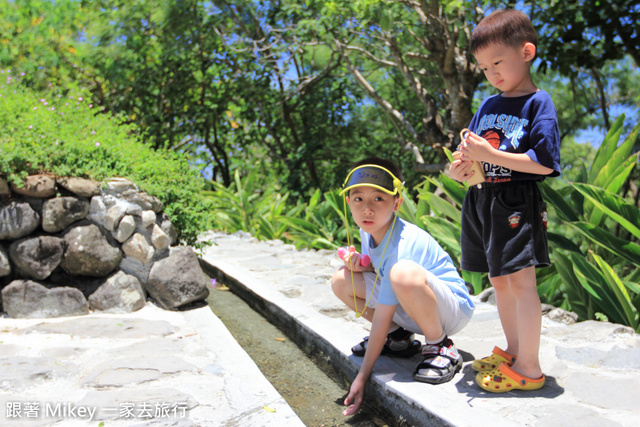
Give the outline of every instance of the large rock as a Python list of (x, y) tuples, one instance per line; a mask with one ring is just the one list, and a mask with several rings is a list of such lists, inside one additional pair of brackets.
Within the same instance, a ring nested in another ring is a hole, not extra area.
[(64, 241), (60, 238), (52, 236), (43, 235), (43, 236), (25, 238), (14, 242), (10, 246), (9, 251), (10, 259), (24, 277), (33, 279), (42, 280), (47, 278), (60, 264), (64, 251)]
[(145, 236), (139, 233), (135, 233), (131, 238), (122, 245), (122, 249), (127, 256), (134, 258), (144, 265), (148, 264), (152, 261), (155, 251)]
[(54, 178), (50, 176), (42, 174), (27, 176), (23, 182), (23, 186), (19, 187), (12, 183), (11, 188), (14, 192), (21, 195), (30, 197), (43, 198), (50, 197), (54, 195), (56, 191), (56, 182)]
[(107, 238), (95, 224), (88, 225), (78, 225), (71, 229), (65, 234), (64, 238), (67, 248), (61, 263), (62, 268), (68, 273), (74, 275), (83, 275), (95, 277), (107, 277), (112, 271), (116, 269), (122, 259), (122, 253), (119, 248), (111, 244)]
[(0, 206), (0, 240), (14, 240), (28, 235), (34, 231), (40, 224), (40, 216), (27, 202), (13, 202)]
[(121, 262), (119, 268), (127, 274), (135, 276), (144, 287), (145, 287), (148, 281), (149, 271), (152, 265), (153, 264), (143, 264), (138, 260), (132, 257), (125, 256)]
[(8, 276), (11, 272), (11, 263), (10, 263), (8, 254), (2, 245), (0, 245), (0, 277)]
[(116, 231), (118, 227), (120, 222), (125, 215), (127, 211), (127, 206), (121, 203), (119, 203), (110, 207), (106, 212), (104, 223), (105, 228), (110, 231)]
[(167, 215), (163, 213), (161, 217), (160, 223), (160, 227), (170, 239), (170, 245), (173, 246), (178, 244), (178, 236), (176, 231), (172, 223)]
[(57, 179), (58, 184), (72, 193), (82, 197), (89, 198), (96, 195), (100, 193), (100, 184), (97, 182), (91, 179), (82, 178), (78, 177), (62, 177)]
[(4, 310), (11, 318), (44, 318), (83, 315), (88, 313), (88, 302), (80, 290), (74, 288), (64, 287), (49, 289), (35, 282), (27, 280), (15, 280), (2, 290), (2, 298)]
[(8, 182), (2, 178), (0, 178), (0, 196), (7, 196), (11, 194), (11, 193)]
[(151, 241), (153, 245), (157, 250), (161, 251), (168, 248), (170, 244), (170, 239), (164, 232), (157, 224), (153, 224), (150, 231), (151, 233)]
[(124, 313), (136, 311), (144, 307), (146, 299), (145, 292), (137, 278), (122, 271), (119, 271), (106, 280), (104, 284), (97, 289), (89, 298), (90, 307), (94, 310), (116, 313)]
[(134, 215), (127, 215), (122, 218), (119, 224), (116, 231), (115, 230), (114, 236), (120, 243), (124, 242), (129, 239), (135, 230), (136, 226), (136, 221)]
[(122, 193), (122, 196), (129, 202), (140, 206), (144, 210), (151, 210), (155, 213), (160, 213), (163, 209), (163, 203), (156, 197), (150, 195), (144, 192), (133, 190), (127, 190)]
[(172, 248), (169, 256), (154, 263), (150, 271), (148, 281), (145, 287), (148, 292), (160, 306), (166, 309), (174, 309), (194, 301), (205, 299), (209, 293), (202, 270), (194, 253), (190, 247), (183, 246)]
[(122, 193), (129, 190), (137, 191), (137, 186), (131, 181), (124, 178), (118, 177), (109, 179), (104, 185), (106, 190), (117, 193)]
[(83, 199), (79, 199), (74, 197), (58, 197), (47, 200), (43, 205), (42, 218), (42, 226), (45, 231), (51, 233), (55, 233), (63, 230), (73, 223), (85, 218), (89, 212), (90, 206), (89, 202)]

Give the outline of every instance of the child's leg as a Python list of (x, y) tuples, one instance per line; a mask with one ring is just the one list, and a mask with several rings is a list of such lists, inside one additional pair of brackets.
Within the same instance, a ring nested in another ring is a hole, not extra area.
[[(366, 303), (367, 294), (365, 281), (362, 273), (358, 272), (352, 272), (345, 267), (341, 267), (333, 274), (331, 282), (334, 294), (352, 310), (355, 311), (356, 307), (354, 304), (354, 289), (355, 291), (355, 301), (357, 305), (358, 313), (361, 313)], [(376, 309), (367, 307), (362, 317), (371, 322)], [(355, 285), (352, 284), (352, 277)]]
[(399, 261), (392, 268), (389, 274), (390, 279), (395, 294), (400, 304), (406, 312), (416, 323), (421, 330), (427, 342), (438, 342), (444, 338), (445, 334), (440, 318), (436, 296), (434, 292), (428, 284), (425, 270), (419, 265), (411, 261)]
[(517, 305), (515, 297), (509, 286), (509, 276), (501, 276), (497, 277), (491, 277), (490, 281), (495, 291), (496, 303), (500, 320), (507, 342), (507, 346), (504, 351), (511, 355), (517, 355), (519, 346), (518, 335), (518, 328)]
[[(536, 288), (535, 267), (529, 267), (512, 274), (491, 279), (492, 284), (496, 278), (502, 295), (496, 287), (496, 299), (498, 303), (498, 309), (508, 343), (507, 352), (519, 356), (512, 367), (515, 371), (529, 378), (535, 379), (541, 377), (542, 373), (539, 361), (539, 352), (541, 328), (541, 303)], [(511, 307), (506, 307), (507, 303), (511, 303)], [(504, 297), (502, 302), (499, 300)]]

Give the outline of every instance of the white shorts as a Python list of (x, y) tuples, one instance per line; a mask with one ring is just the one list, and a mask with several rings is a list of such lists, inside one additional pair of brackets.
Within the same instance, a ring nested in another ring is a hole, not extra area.
[[(460, 331), (467, 325), (470, 319), (463, 311), (457, 298), (448, 286), (434, 274), (423, 268), (427, 277), (427, 284), (435, 294), (441, 323), (446, 335), (451, 336)], [(410, 318), (401, 305), (398, 304), (393, 318), (393, 322), (402, 327), (414, 333), (423, 334), (414, 320)], [(368, 307), (376, 308), (380, 286), (380, 278), (373, 292), (373, 296), (371, 293), (376, 276), (375, 272), (368, 271), (363, 273), (367, 293)], [(368, 300), (371, 294), (371, 301)]]

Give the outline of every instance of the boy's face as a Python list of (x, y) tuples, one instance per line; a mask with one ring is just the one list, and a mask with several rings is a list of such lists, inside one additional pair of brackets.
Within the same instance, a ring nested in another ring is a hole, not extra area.
[(356, 223), (362, 230), (371, 234), (376, 244), (380, 244), (393, 220), (393, 216), (400, 206), (402, 200), (398, 197), (395, 197), (373, 187), (366, 186), (362, 186), (351, 189), (347, 198), (351, 213)]
[(475, 58), (491, 85), (500, 90), (504, 96), (519, 96), (528, 94), (534, 92), (536, 89), (531, 79), (529, 67), (531, 61), (535, 55), (535, 46), (530, 43), (525, 43), (521, 48), (516, 48), (502, 44), (493, 43), (475, 52)]

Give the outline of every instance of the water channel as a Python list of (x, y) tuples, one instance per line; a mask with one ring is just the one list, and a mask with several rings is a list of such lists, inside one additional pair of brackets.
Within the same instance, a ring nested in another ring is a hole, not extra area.
[(262, 372), (306, 425), (310, 427), (348, 426), (363, 427), (372, 427), (393, 426), (394, 424), (384, 419), (372, 408), (366, 407), (353, 417), (346, 417), (341, 414), (344, 409), (343, 402), (349, 388), (325, 362), (324, 370), (320, 368), (321, 361), (315, 361), (303, 351), (280, 330), (252, 309), (239, 297), (230, 290), (222, 290), (218, 287), (212, 291), (207, 301), (211, 309), (221, 320), (236, 340), (251, 357)]

